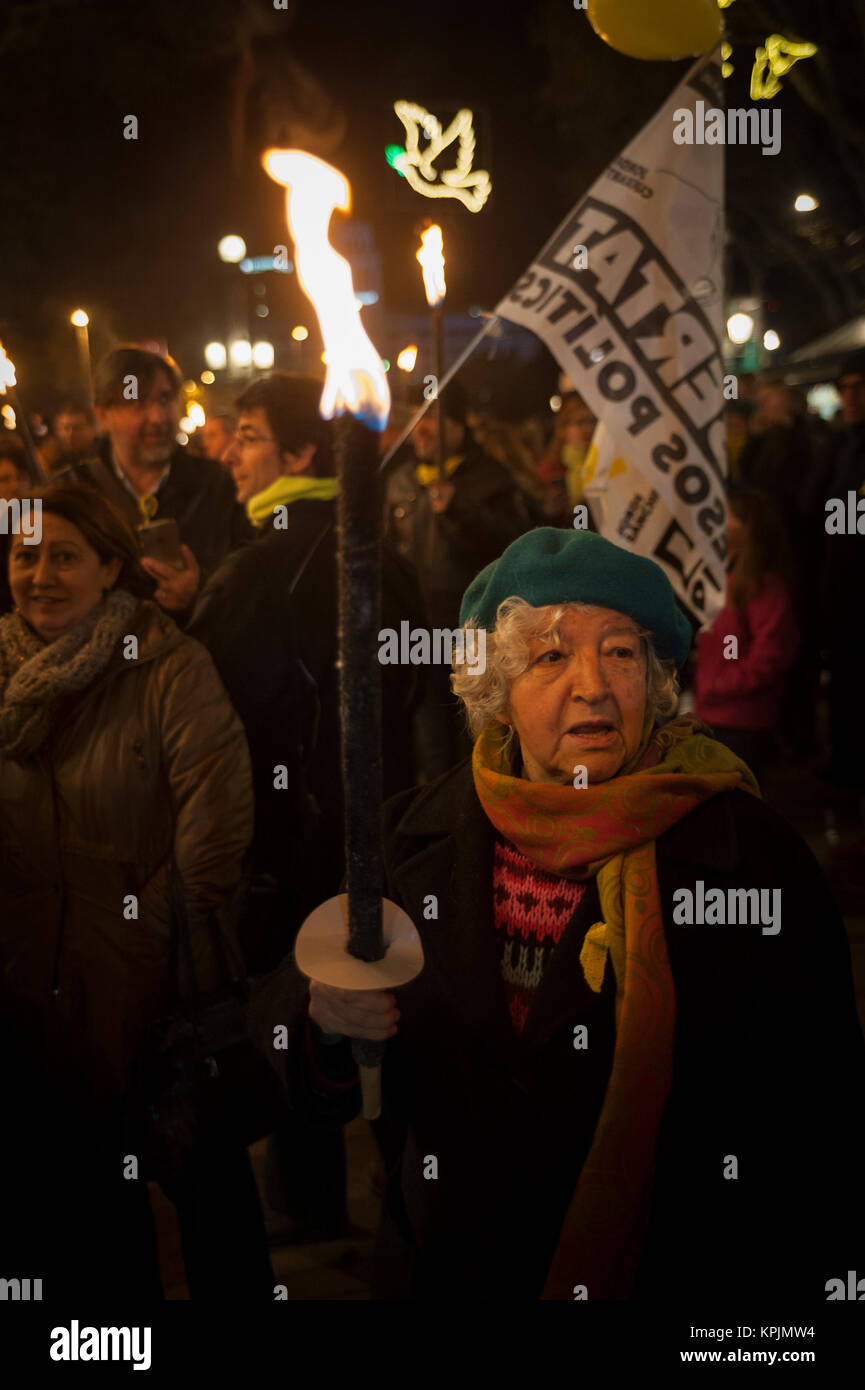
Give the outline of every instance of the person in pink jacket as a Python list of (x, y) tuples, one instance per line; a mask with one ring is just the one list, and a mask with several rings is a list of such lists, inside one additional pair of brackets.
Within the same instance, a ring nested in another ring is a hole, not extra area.
[(788, 675), (801, 642), (792, 595), (792, 564), (790, 544), (782, 522), (769, 499), (759, 492), (733, 493), (728, 500), (728, 569), (726, 603), (710, 629), (699, 634), (697, 642), (696, 714), (713, 728), (716, 737), (745, 760), (758, 776), (772, 747), (771, 732), (776, 725)]

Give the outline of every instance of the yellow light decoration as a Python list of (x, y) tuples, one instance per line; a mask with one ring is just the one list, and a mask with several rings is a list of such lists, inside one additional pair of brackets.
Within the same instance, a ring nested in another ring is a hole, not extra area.
[(14, 365), (7, 355), (1, 341), (0, 344), (0, 394), (5, 394), (8, 387), (17, 385)]
[(206, 416), (203, 407), (197, 402), (194, 401), (189, 403), (187, 410), (187, 416), (195, 428), (202, 427), (206, 422)]
[(809, 42), (795, 43), (778, 34), (773, 34), (767, 38), (765, 45), (756, 49), (750, 84), (750, 95), (753, 100), (769, 99), (780, 93), (782, 84), (778, 79), (786, 74), (796, 62), (815, 55), (818, 50), (817, 46)]
[(434, 307), (443, 301), (446, 291), (444, 272), (443, 239), (441, 227), (433, 224), (423, 230), (421, 237), (421, 247), (416, 253), (416, 257), (422, 268), (425, 292), (429, 306)]
[(75, 326), (81, 328), (87, 327), (89, 323), (89, 317), (84, 309), (78, 309), (70, 315), (70, 322)]
[(210, 385), (215, 382), (215, 376), (213, 372), (209, 370), (206, 370), (201, 373), (200, 379), (203, 384)]
[[(406, 178), (412, 188), (424, 196), (433, 198), (448, 197), (458, 199), (472, 213), (480, 212), (491, 193), (491, 180), (488, 172), (471, 168), (476, 144), (473, 126), (473, 113), (468, 109), (461, 109), (444, 132), (436, 117), (418, 104), (401, 100), (394, 103), (394, 110), (406, 129), (406, 152), (396, 157), (394, 165)], [(440, 172), (433, 167), (435, 161), (454, 141), (459, 141), (454, 168)], [(422, 134), (426, 136), (428, 142), (424, 150), (419, 146)]]
[(13, 431), (16, 427), (16, 417), (14, 409), (11, 405), (7, 403), (0, 409), (4, 423), (5, 428)]
[(406, 372), (411, 372), (415, 367), (418, 353), (418, 349), (416, 345), (409, 345), (400, 351), (397, 357), (396, 362), (397, 367)]
[(304, 341), (309, 337), (308, 330), (304, 325), (296, 325), (291, 332), (292, 339), (299, 342)]
[(383, 429), (387, 421), (392, 399), (380, 358), (363, 327), (348, 261), (335, 250), (327, 236), (333, 210), (351, 211), (351, 189), (345, 176), (324, 161), (303, 151), (274, 149), (265, 152), (262, 163), (269, 176), (286, 188), (286, 212), (288, 227), (296, 248), (295, 266), (299, 282), (315, 308), (328, 361), (319, 413), (327, 420), (348, 411), (375, 429)]

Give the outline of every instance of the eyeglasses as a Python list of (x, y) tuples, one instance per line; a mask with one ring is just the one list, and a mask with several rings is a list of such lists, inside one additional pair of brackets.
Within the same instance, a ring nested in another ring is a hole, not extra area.
[(273, 436), (252, 435), (247, 433), (242, 433), (239, 431), (235, 431), (233, 437), (234, 441), (240, 448), (260, 442), (277, 442)]

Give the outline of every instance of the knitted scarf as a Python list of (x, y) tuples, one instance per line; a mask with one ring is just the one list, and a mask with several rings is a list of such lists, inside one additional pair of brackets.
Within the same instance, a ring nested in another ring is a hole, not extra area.
[(338, 479), (334, 477), (322, 477), (307, 475), (280, 475), (269, 487), (249, 498), (246, 505), (247, 514), (253, 524), (260, 527), (270, 521), (276, 507), (289, 504), (303, 497), (319, 500), (330, 500), (337, 496), (338, 488)]
[(71, 630), (50, 643), (43, 642), (16, 611), (0, 618), (0, 754), (17, 761), (27, 760), (37, 753), (47, 737), (55, 708), (61, 697), (86, 688), (106, 667), (120, 639), (130, 631), (131, 621), (139, 601), (123, 589), (114, 590)]
[(713, 794), (739, 787), (760, 795), (753, 773), (731, 751), (708, 736), (705, 724), (685, 716), (655, 730), (647, 714), (639, 749), (614, 779), (585, 788), (532, 782), (515, 775), (505, 726), (491, 723), (478, 738), (473, 755), (473, 781), (484, 811), (496, 828), (532, 861), (565, 877), (596, 875), (604, 921), (590, 928), (580, 956), (589, 987), (599, 993), (609, 953), (616, 981), (616, 1041), (611, 1072), (596, 1130), (560, 1234), (543, 1297), (572, 1300), (575, 1285), (584, 1285), (590, 1300), (627, 1298), (640, 1258), (651, 1198), (657, 1137), (671, 1082), (676, 1002), (664, 934), (655, 858), (655, 838)]

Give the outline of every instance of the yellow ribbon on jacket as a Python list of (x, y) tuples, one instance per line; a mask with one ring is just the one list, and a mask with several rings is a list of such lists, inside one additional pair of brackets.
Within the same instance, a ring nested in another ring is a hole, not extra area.
[[(427, 487), (440, 480), (440, 471), (437, 465), (418, 463), (415, 470), (417, 479), (422, 486)], [(465, 455), (459, 454), (452, 456), (446, 460), (444, 468), (445, 476), (450, 478), (464, 461)]]

